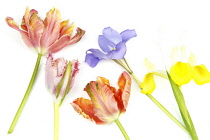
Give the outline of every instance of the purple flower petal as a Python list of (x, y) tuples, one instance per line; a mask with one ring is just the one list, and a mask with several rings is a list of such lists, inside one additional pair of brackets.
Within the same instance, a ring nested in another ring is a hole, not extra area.
[(116, 50), (111, 51), (107, 56), (111, 59), (123, 59), (125, 54), (126, 54), (126, 47), (125, 43), (121, 42), (117, 45)]
[(93, 68), (94, 67), (97, 65), (100, 60), (100, 59), (96, 57), (92, 54), (86, 54), (85, 61), (86, 62), (87, 62), (89, 66)]
[(122, 42), (126, 42), (130, 39), (137, 36), (136, 32), (134, 31), (136, 30), (126, 30), (120, 33), (120, 34), (122, 38)]
[(114, 48), (117, 46), (115, 44), (102, 35), (99, 35), (98, 39), (98, 43), (100, 47), (103, 51), (107, 53), (111, 51), (113, 47)]
[(86, 54), (91, 54), (95, 57), (102, 59), (106, 59), (107, 58), (106, 54), (105, 54), (99, 50), (97, 49), (91, 49), (87, 50)]
[(109, 40), (115, 44), (117, 44), (122, 41), (121, 35), (115, 30), (110, 27), (105, 28), (103, 29), (103, 33), (104, 37), (105, 37)]

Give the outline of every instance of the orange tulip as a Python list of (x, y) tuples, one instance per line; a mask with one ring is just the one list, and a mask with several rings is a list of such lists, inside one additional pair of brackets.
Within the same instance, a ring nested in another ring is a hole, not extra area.
[(95, 121), (98, 124), (103, 124), (110, 123), (118, 119), (119, 116), (126, 111), (127, 106), (130, 95), (131, 82), (131, 78), (127, 72), (123, 72), (119, 78), (118, 83), (119, 89), (117, 90), (113, 87), (110, 86), (109, 82), (110, 81), (105, 78), (101, 77), (98, 77), (96, 81), (92, 81), (86, 85), (85, 89), (84, 89), (88, 94), (92, 100), (81, 98), (76, 99), (72, 104), (71, 102), (71, 104), (75, 110), (85, 118)]

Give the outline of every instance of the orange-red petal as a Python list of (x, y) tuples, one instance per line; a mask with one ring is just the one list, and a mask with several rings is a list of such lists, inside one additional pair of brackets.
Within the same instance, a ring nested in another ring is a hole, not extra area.
[(82, 98), (77, 98), (77, 99), (72, 102), (74, 103), (71, 103), (72, 106), (76, 112), (77, 112), (84, 117), (84, 118), (89, 119), (92, 121), (95, 121), (97, 125), (98, 124), (102, 124), (107, 123), (102, 121), (96, 116), (95, 115), (95, 111), (94, 113), (93, 106), (91, 100), (86, 99)]
[(118, 84), (119, 88), (117, 92), (116, 94), (115, 92), (115, 97), (118, 103), (118, 108), (119, 108), (121, 113), (124, 113), (126, 110), (128, 103), (130, 95), (131, 83), (131, 79), (128, 73), (127, 72), (123, 72), (120, 76), (118, 80)]

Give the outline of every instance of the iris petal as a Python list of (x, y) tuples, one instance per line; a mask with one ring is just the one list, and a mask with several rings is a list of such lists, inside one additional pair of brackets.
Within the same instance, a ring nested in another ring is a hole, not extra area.
[(187, 84), (192, 78), (192, 66), (188, 63), (181, 62), (177, 62), (176, 64), (171, 67), (170, 72), (171, 77), (176, 84), (179, 85)]
[(98, 39), (98, 43), (100, 47), (103, 51), (107, 53), (111, 51), (113, 47), (114, 48), (117, 46), (115, 44), (102, 35), (99, 35)]
[(120, 33), (120, 34), (122, 38), (122, 42), (126, 42), (130, 39), (137, 36), (136, 32), (134, 31), (136, 30), (126, 30)]
[(90, 53), (90, 52), (96, 57), (100, 59), (106, 59), (107, 58), (106, 54), (105, 54), (101, 51), (97, 49), (90, 49), (86, 51), (88, 52), (86, 53)]
[(200, 85), (210, 82), (210, 74), (206, 67), (204, 66), (206, 65), (200, 64), (202, 65), (198, 65), (194, 67), (193, 68), (193, 80), (194, 80), (196, 84)]
[(100, 60), (100, 59), (96, 57), (92, 54), (86, 54), (85, 61), (86, 62), (87, 62), (89, 66), (93, 68), (94, 67), (97, 65)]
[(143, 81), (141, 85), (141, 90), (142, 88), (141, 92), (145, 94), (151, 94), (154, 90), (156, 87), (156, 86), (153, 74), (151, 73), (147, 73), (149, 74), (146, 74)]
[(116, 50), (111, 51), (108, 55), (109, 58), (112, 59), (123, 59), (125, 54), (126, 54), (126, 49), (127, 51), (125, 43), (121, 42), (117, 45)]
[(122, 41), (122, 39), (120, 33), (119, 33), (115, 30), (110, 27), (106, 27), (108, 28), (104, 28), (103, 33), (104, 37), (105, 37), (109, 40), (115, 44), (117, 44)]

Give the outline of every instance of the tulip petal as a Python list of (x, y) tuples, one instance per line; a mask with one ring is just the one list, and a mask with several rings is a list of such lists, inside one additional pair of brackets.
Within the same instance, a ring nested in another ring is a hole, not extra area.
[(67, 21), (62, 21), (60, 24), (60, 36), (62, 36), (68, 34), (70, 37), (75, 27), (75, 25), (73, 23), (69, 25), (68, 24), (69, 20), (65, 20)]
[(108, 123), (115, 121), (118, 117), (120, 112), (119, 111), (118, 106), (116, 100), (114, 96), (114, 94), (111, 89), (107, 85), (103, 85), (102, 83), (94, 81), (93, 81), (86, 85), (86, 86), (84, 90), (87, 92), (90, 97), (93, 104), (94, 111), (96, 116), (101, 120)]
[(122, 39), (120, 33), (119, 33), (115, 30), (110, 27), (105, 28), (103, 29), (103, 33), (104, 37), (111, 41), (112, 42), (116, 45), (120, 42), (122, 41)]
[(137, 35), (134, 29), (132, 30), (126, 30), (120, 33), (120, 34), (122, 38), (122, 42), (126, 42), (130, 39), (137, 36)]
[[(64, 73), (65, 73), (68, 61), (64, 60), (66, 59), (60, 58), (59, 58), (55, 60), (53, 60), (52, 54), (49, 54), (48, 59), (47, 57), (46, 70), (46, 87), (51, 90), (50, 93), (54, 93), (52, 94), (57, 96), (55, 97), (59, 96), (55, 94), (57, 94), (58, 87), (57, 87), (59, 83), (60, 83), (63, 78)], [(61, 88), (60, 86), (60, 88), (59, 91)]]
[(48, 48), (46, 48), (46, 50), (43, 49), (43, 54), (44, 52), (45, 51), (46, 52), (48, 50), (52, 51), (51, 52), (51, 53), (55, 53), (59, 51), (65, 47), (66, 46), (67, 46), (68, 41), (69, 43), (70, 37), (67, 35), (62, 36), (61, 38), (58, 38), (60, 39), (56, 41)]
[(10, 17), (6, 17), (6, 21), (9, 26), (14, 29), (20, 32), (21, 35), (23, 40), (28, 47), (32, 47), (33, 45), (33, 44), (29, 38), (28, 35), (28, 33), (20, 29), (18, 24), (14, 21), (14, 19)]
[(172, 79), (177, 85), (181, 85), (186, 84), (191, 81), (192, 77), (192, 71), (193, 73), (191, 65), (188, 63), (180, 62), (178, 62), (172, 66), (170, 70), (170, 75)]
[(77, 112), (84, 117), (84, 118), (89, 119), (92, 121), (95, 121), (96, 124), (103, 124), (107, 123), (102, 121), (96, 116), (95, 115), (95, 111), (94, 113), (93, 106), (91, 100), (86, 99), (82, 98), (77, 98), (77, 99), (72, 102), (74, 103), (71, 103), (72, 106), (76, 112)]
[(150, 94), (155, 90), (156, 86), (153, 74), (151, 73), (147, 73), (149, 74), (146, 74), (140, 88), (142, 89), (141, 92), (145, 94)]
[(118, 80), (118, 84), (119, 88), (116, 94), (115, 93), (115, 98), (116, 98), (118, 103), (118, 107), (121, 113), (121, 114), (125, 112), (127, 107), (130, 95), (131, 85), (131, 79), (128, 73), (127, 72), (123, 72), (120, 76)]
[(58, 39), (60, 30), (60, 23), (61, 19), (59, 10), (55, 9), (57, 8), (52, 8), (46, 15), (46, 17), (44, 21), (44, 24), (45, 28), (42, 35), (40, 42), (40, 45), (43, 47), (47, 47), (53, 44), (53, 42), (54, 42)]
[(103, 51), (107, 53), (113, 50), (114, 48), (115, 50), (116, 45), (112, 42), (102, 35), (99, 35), (98, 39), (98, 43), (100, 47), (102, 50)]
[(194, 80), (196, 84), (200, 85), (210, 82), (210, 74), (206, 67), (204, 67), (206, 66), (202, 64), (200, 65), (194, 66), (193, 69), (193, 80)]
[(67, 44), (67, 45), (71, 45), (78, 42), (79, 40), (80, 42), (80, 40), (85, 33), (85, 31), (79, 28), (76, 29), (76, 34), (71, 38)]
[(43, 21), (37, 16), (38, 12), (37, 11), (33, 9), (29, 10), (29, 9), (27, 6), (25, 13), (25, 14), (22, 21), (21, 27), (28, 32), (28, 35), (31, 41), (33, 41), (33, 46), (36, 48), (40, 46), (40, 41), (44, 27)]
[(102, 83), (102, 84), (110, 86), (109, 80), (103, 77), (97, 77), (96, 81)]

